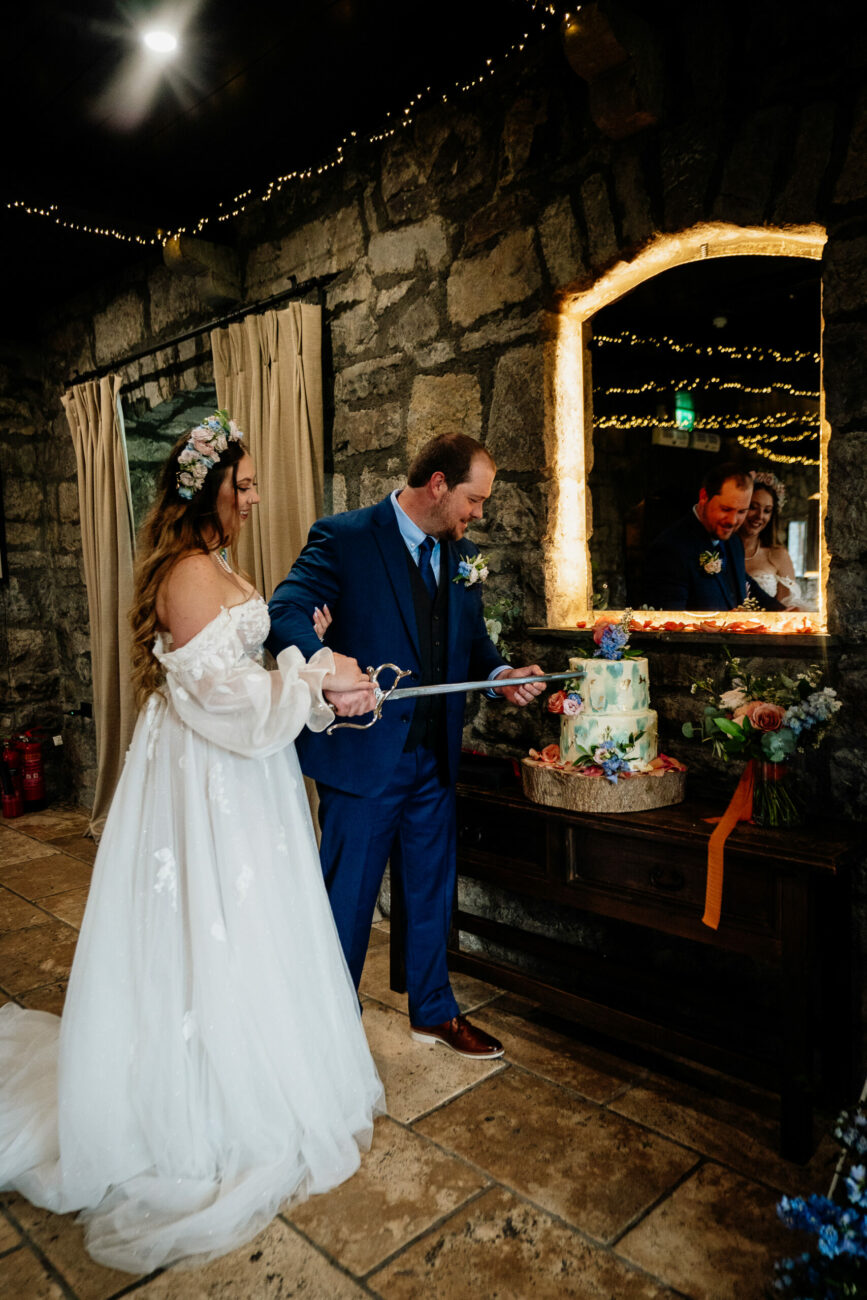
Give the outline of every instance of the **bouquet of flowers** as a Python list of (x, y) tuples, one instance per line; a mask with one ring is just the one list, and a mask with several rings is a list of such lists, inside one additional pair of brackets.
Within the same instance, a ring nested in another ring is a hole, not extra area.
[[(867, 1294), (867, 1119), (863, 1103), (851, 1113), (843, 1112), (838, 1118), (834, 1133), (843, 1148), (843, 1154), (828, 1196), (783, 1197), (776, 1208), (779, 1216), (788, 1228), (817, 1234), (816, 1252), (803, 1252), (797, 1259), (787, 1258), (777, 1262), (774, 1289), (791, 1300), (834, 1300), (838, 1297), (855, 1297)], [(845, 1198), (832, 1199), (839, 1173), (846, 1164), (849, 1168), (844, 1180)]]
[(776, 826), (797, 823), (801, 815), (784, 780), (787, 760), (797, 751), (819, 744), (841, 706), (832, 687), (819, 688), (821, 669), (815, 664), (793, 677), (783, 673), (764, 676), (749, 674), (742, 661), (726, 651), (730, 687), (720, 693), (712, 680), (696, 680), (691, 687), (691, 693), (702, 692), (710, 697), (699, 726), (687, 721), (681, 729), (687, 738), (699, 735), (704, 743), (710, 743), (716, 756), (726, 761), (744, 759), (762, 765), (754, 792), (753, 819), (757, 824)]

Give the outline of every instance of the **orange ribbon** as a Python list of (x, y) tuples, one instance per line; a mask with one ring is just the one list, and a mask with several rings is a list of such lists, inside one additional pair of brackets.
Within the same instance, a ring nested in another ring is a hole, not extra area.
[(724, 849), (727, 838), (738, 822), (751, 820), (755, 779), (755, 761), (751, 759), (746, 766), (725, 813), (718, 819), (706, 819), (719, 822), (708, 843), (707, 875), (705, 909), (702, 922), (712, 928), (718, 929), (720, 920), (723, 883), (724, 859)]

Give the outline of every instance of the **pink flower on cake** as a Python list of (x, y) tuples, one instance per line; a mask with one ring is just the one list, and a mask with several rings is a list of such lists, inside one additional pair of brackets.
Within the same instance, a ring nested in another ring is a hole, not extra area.
[(596, 645), (600, 645), (606, 628), (611, 625), (615, 625), (621, 621), (619, 617), (604, 615), (597, 619), (594, 629), (593, 635), (593, 639)]
[(733, 712), (733, 720), (737, 720), (742, 717), (747, 717), (755, 730), (763, 732), (772, 732), (780, 730), (786, 711), (783, 707), (777, 704), (754, 700), (747, 704), (739, 707)]
[(583, 711), (584, 705), (580, 695), (567, 694), (562, 703), (562, 713), (567, 716), (577, 716)]

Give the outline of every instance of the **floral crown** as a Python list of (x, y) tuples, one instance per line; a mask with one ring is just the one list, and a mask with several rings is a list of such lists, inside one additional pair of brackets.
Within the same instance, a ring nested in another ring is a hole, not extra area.
[(202, 487), (208, 473), (219, 461), (220, 455), (227, 449), (229, 442), (239, 442), (244, 435), (226, 411), (218, 410), (201, 424), (194, 428), (178, 458), (179, 467), (175, 477), (179, 496), (190, 501)]
[(781, 511), (784, 506), (786, 494), (786, 490), (784, 484), (771, 472), (765, 470), (754, 475), (753, 482), (754, 488), (760, 486), (764, 486), (770, 489), (775, 495), (778, 507)]

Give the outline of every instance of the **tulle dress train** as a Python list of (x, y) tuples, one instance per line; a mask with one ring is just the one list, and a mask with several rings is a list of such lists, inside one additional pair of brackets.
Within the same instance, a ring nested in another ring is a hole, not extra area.
[(383, 1092), (361, 1026), (357, 1000), (332, 920), (297, 758), (290, 742), (305, 724), (321, 730), (333, 717), (321, 696), (321, 680), (333, 661), (325, 649), (307, 664), (294, 647), (280, 653), (277, 672), (266, 672), (257, 659), (269, 626), (265, 603), (258, 597), (222, 613), (181, 650), (155, 646), (166, 670), (166, 692), (152, 696), (140, 716), (100, 846), (62, 1018), (9, 1005), (0, 1009), (0, 1185), (56, 1212), (85, 1211), (88, 1252), (105, 1265), (141, 1274), (182, 1259), (198, 1263), (243, 1244), (268, 1223), (283, 1203), (332, 1188), (356, 1171)]

